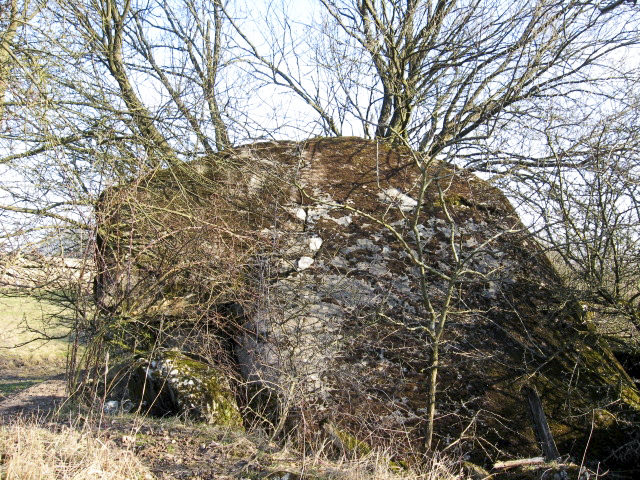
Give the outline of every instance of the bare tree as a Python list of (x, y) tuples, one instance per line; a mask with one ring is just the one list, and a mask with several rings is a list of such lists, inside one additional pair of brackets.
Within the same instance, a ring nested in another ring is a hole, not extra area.
[[(615, 50), (635, 43), (637, 28), (633, 17), (627, 15), (628, 21), (618, 21), (623, 12), (602, 16), (598, 8), (583, 2), (560, 2), (553, 0), (521, 1), (507, 5), (489, 0), (477, 0), (466, 2), (444, 1), (336, 1), (322, 0), (322, 4), (333, 22), (321, 32), (327, 39), (319, 48), (329, 53), (328, 45), (334, 46), (332, 55), (321, 52), (325, 62), (318, 67), (337, 72), (332, 85), (342, 90), (341, 100), (351, 106), (351, 119), (373, 125), (378, 138), (401, 138), (428, 155), (436, 155), (443, 150), (489, 138), (518, 110), (523, 101), (554, 97), (571, 91), (575, 84), (602, 74), (597, 68)], [(343, 76), (344, 69), (333, 67), (346, 62), (351, 65), (349, 76)]]
[(74, 228), (91, 228), (91, 209), (101, 189), (140, 171), (207, 155), (231, 145), (228, 123), (218, 93), (220, 73), (226, 62), (226, 41), (220, 3), (185, 1), (182, 10), (175, 3), (157, 2), (148, 4), (114, 1), (28, 3), (8, 2), (2, 12), (2, 44), (0, 59), (3, 99), (3, 129), (0, 140), (0, 162), (4, 167), (0, 201), (5, 222), (5, 236), (11, 236), (8, 217), (15, 219), (15, 239), (26, 233), (30, 217), (34, 229), (40, 228), (45, 219)]
[(565, 275), (572, 294), (586, 303), (589, 309), (596, 309), (605, 323), (614, 323), (615, 317), (624, 317), (634, 325), (640, 327), (638, 302), (640, 298), (637, 281), (640, 270), (636, 253), (640, 239), (637, 232), (640, 225), (638, 145), (638, 132), (637, 96), (627, 91), (626, 106), (608, 113), (600, 112), (593, 119), (583, 118), (581, 122), (566, 119), (568, 113), (553, 120), (556, 125), (565, 124), (564, 129), (549, 122), (544, 130), (548, 160), (540, 163), (538, 167), (513, 171), (509, 182), (504, 183), (524, 210), (529, 212), (529, 217), (537, 234)]
[[(184, 117), (206, 151), (210, 156), (214, 151), (204, 126), (198, 118), (199, 109), (196, 104), (200, 98), (204, 99), (208, 108), (209, 120), (214, 129), (216, 149), (223, 150), (231, 146), (227, 127), (222, 117), (215, 89), (219, 71), (222, 66), (222, 35), (223, 21), (220, 2), (216, 1), (211, 5), (207, 2), (195, 2), (188, 0), (182, 5), (174, 6), (167, 3), (161, 5), (170, 35), (165, 45), (152, 46), (148, 33), (154, 27), (159, 30), (164, 27), (150, 16), (146, 16), (142, 11), (135, 13), (135, 47), (148, 66), (148, 73), (158, 80), (167, 91), (180, 113)], [(183, 66), (174, 63), (167, 65), (160, 64), (156, 57), (163, 54), (162, 48), (174, 48), (185, 53), (189, 63)], [(183, 83), (169, 77), (179, 73), (188, 82)], [(186, 91), (197, 96), (193, 99), (187, 99)], [(202, 90), (198, 95), (197, 90)]]
[[(70, 320), (78, 331), (99, 331), (98, 313), (91, 304), (92, 286), (87, 277), (94, 271), (95, 207), (103, 189), (167, 164), (175, 165), (231, 146), (226, 111), (229, 102), (219, 103), (220, 72), (227, 59), (226, 39), (219, 3), (184, 2), (184, 10), (174, 3), (156, 2), (151, 4), (109, 0), (37, 3), (7, 2), (8, 10), (1, 10), (1, 67), (3, 127), (0, 136), (0, 206), (2, 266), (22, 265), (24, 261), (44, 272), (56, 272), (62, 257), (82, 256), (77, 262), (83, 274), (65, 272), (64, 276), (37, 275), (22, 283), (33, 294), (58, 295), (61, 301), (76, 308)], [(99, 345), (86, 351), (95, 359), (103, 353)]]
[(24, 33), (28, 29), (28, 25), (44, 6), (44, 2), (34, 1), (3, 0), (0, 4), (0, 121), (2, 120), (6, 93), (11, 86), (12, 66), (18, 65), (25, 60), (24, 56), (26, 39)]

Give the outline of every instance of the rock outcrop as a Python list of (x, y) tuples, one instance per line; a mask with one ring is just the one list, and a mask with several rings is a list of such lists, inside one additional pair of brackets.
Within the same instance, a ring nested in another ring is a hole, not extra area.
[(454, 443), (476, 461), (539, 453), (523, 391), (525, 387), (537, 390), (560, 452), (581, 457), (586, 447), (593, 458), (632, 465), (640, 456), (632, 420), (640, 408), (640, 394), (630, 378), (595, 332), (585, 307), (565, 296), (562, 282), (536, 242), (532, 240), (504, 195), (468, 172), (436, 163), (421, 172), (414, 152), (354, 138), (252, 144), (192, 164), (151, 173), (104, 193), (99, 206), (99, 274), (96, 293), (105, 314), (134, 331), (147, 328), (150, 343), (179, 344), (215, 361), (236, 364), (241, 381), (234, 383), (246, 415), (308, 439), (331, 430), (364, 446), (392, 446), (398, 453), (416, 451), (423, 435), (430, 359), (429, 323), (447, 313), (439, 374), (435, 442), (440, 448)]

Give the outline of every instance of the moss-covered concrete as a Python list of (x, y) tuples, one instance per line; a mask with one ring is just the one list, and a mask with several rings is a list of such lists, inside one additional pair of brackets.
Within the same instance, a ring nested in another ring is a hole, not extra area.
[(372, 449), (366, 442), (360, 440), (354, 435), (330, 421), (326, 421), (322, 423), (322, 427), (331, 442), (341, 453), (352, 457), (359, 458), (363, 457), (371, 453)]
[(211, 366), (191, 358), (176, 350), (168, 350), (152, 354), (151, 360), (139, 359), (129, 383), (130, 398), (140, 405), (142, 409), (159, 416), (172, 415), (182, 415), (195, 420), (223, 426), (242, 427), (242, 419), (234, 395), (224, 374)]

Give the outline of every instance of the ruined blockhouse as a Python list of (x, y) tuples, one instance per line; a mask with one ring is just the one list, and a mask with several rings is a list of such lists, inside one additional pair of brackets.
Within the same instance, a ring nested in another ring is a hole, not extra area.
[[(456, 283), (442, 342), (438, 387), (435, 444), (442, 448), (463, 436), (457, 445), (478, 461), (539, 453), (523, 388), (533, 388), (539, 394), (560, 452), (582, 456), (593, 424), (589, 452), (595, 458), (633, 465), (634, 437), (632, 420), (640, 407), (639, 391), (601, 339), (596, 336), (585, 308), (565, 295), (562, 282), (503, 194), (468, 172), (433, 163), (422, 177), (419, 158), (408, 150), (354, 137), (247, 145), (209, 159), (151, 173), (104, 192), (98, 209), (99, 235), (97, 298), (106, 316), (128, 329), (140, 348), (156, 345), (177, 346), (227, 366), (247, 418), (259, 419), (277, 430), (307, 439), (323, 435), (357, 439), (356, 445), (391, 446), (398, 453), (418, 451), (424, 431), (428, 374), (430, 367), (429, 320), (424, 293), (436, 312), (445, 300), (447, 279), (455, 275)], [(425, 178), (427, 183), (417, 220), (413, 217)], [(422, 272), (415, 254), (424, 251)]]

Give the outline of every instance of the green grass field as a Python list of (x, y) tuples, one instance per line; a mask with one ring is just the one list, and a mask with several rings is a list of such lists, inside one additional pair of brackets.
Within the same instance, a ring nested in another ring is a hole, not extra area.
[(52, 314), (61, 312), (59, 308), (45, 301), (39, 301), (27, 295), (16, 296), (0, 293), (0, 398), (24, 389), (52, 375), (63, 372), (68, 345), (68, 337), (51, 340), (44, 340), (39, 332), (56, 337), (65, 336), (68, 332), (62, 327), (49, 325), (48, 317)]

